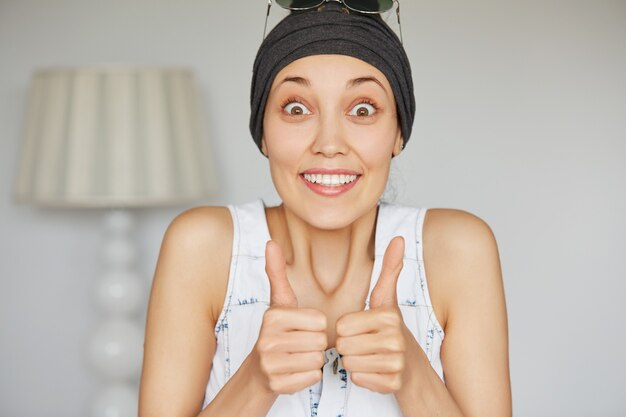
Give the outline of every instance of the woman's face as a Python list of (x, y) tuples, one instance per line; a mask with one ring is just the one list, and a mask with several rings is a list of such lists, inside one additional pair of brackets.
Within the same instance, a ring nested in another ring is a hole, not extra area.
[(264, 130), (262, 150), (268, 156), (273, 182), (285, 206), (309, 224), (321, 229), (336, 229), (347, 226), (375, 207), (386, 186), (392, 155), (399, 154), (402, 142), (401, 131), (398, 122), (394, 97), (388, 81), (382, 72), (364, 61), (343, 55), (316, 55), (296, 60), (281, 70), (274, 80), (268, 99), (263, 122)]

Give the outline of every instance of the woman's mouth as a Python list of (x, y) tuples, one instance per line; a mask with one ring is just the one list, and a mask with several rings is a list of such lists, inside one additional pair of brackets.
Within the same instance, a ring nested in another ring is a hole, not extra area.
[(356, 175), (337, 175), (315, 174), (303, 174), (305, 180), (312, 183), (319, 184), (326, 186), (339, 186), (347, 184), (352, 182), (356, 180), (358, 176)]
[(346, 192), (354, 186), (359, 180), (361, 176), (352, 174), (324, 174), (306, 173), (304, 174), (300, 174), (300, 177), (308, 188), (320, 195), (332, 197), (337, 196)]

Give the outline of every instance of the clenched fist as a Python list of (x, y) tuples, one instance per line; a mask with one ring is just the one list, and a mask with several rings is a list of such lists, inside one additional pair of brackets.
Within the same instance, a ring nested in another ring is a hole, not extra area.
[(327, 317), (319, 310), (307, 308), (299, 308), (296, 296), (287, 278), (286, 263), (279, 245), (272, 241), (268, 241), (265, 254), (267, 275), (270, 283), (270, 307), (265, 311), (258, 339), (253, 351), (257, 358), (259, 367), (264, 376), (269, 390), (278, 394), (290, 394), (301, 390), (319, 381), (322, 377), (321, 369), (324, 364), (323, 352), (327, 347)]
[(394, 237), (386, 250), (380, 275), (370, 297), (370, 309), (346, 314), (336, 322), (336, 349), (341, 354), (344, 368), (351, 373), (352, 383), (380, 393), (391, 393), (399, 391), (402, 386), (405, 368), (407, 346), (412, 335), (405, 325), (397, 300), (396, 289), (398, 277), (403, 266), (404, 242), (403, 237)]

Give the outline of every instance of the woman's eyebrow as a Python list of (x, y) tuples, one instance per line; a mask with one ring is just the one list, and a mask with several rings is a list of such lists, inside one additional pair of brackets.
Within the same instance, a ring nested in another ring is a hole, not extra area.
[[(346, 83), (346, 89), (353, 88), (367, 82), (373, 82), (377, 84), (386, 92), (386, 91), (382, 83), (376, 78), (372, 76), (367, 76), (363, 77), (360, 77), (350, 80)], [(287, 76), (278, 84), (281, 85), (288, 82), (293, 82), (301, 85), (307, 87), (311, 87), (311, 83), (308, 79), (298, 76)]]
[(368, 76), (364, 77), (361, 77), (350, 80), (347, 82), (346, 87), (348, 89), (355, 87), (362, 84), (366, 82), (373, 82), (377, 84), (386, 92), (386, 91), (383, 85), (379, 80), (372, 76)]
[(306, 87), (310, 87), (311, 86), (310, 82), (306, 79), (302, 77), (296, 76), (287, 76), (278, 84), (281, 85), (287, 82), (294, 82), (301, 85)]

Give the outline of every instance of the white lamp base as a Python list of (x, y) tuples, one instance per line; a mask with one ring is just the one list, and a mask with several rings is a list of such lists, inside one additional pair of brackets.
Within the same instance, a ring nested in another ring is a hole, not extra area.
[(134, 226), (134, 219), (129, 210), (114, 210), (107, 213), (105, 217), (104, 272), (95, 289), (95, 298), (104, 316), (102, 321), (94, 331), (88, 345), (88, 354), (91, 364), (105, 384), (92, 403), (91, 410), (91, 417), (136, 417), (138, 406), (138, 388), (137, 383), (141, 367), (143, 351), (143, 329), (136, 322), (137, 315), (143, 307), (144, 295), (144, 284), (135, 269), (136, 259), (136, 250), (132, 237)]

